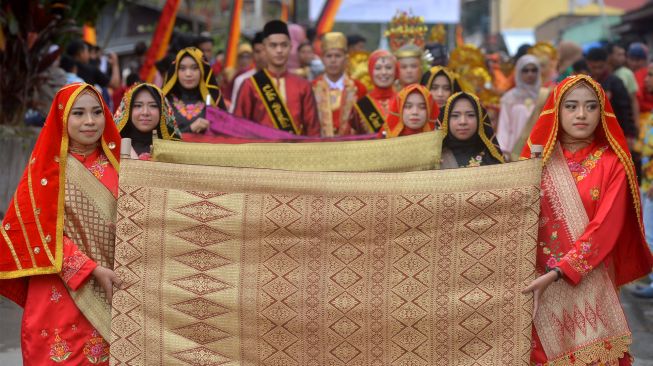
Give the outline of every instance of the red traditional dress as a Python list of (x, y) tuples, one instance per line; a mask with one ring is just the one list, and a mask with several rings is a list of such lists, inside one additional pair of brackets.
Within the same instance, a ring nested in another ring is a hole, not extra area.
[[(352, 114), (350, 124), (353, 130), (358, 134), (374, 133), (378, 132), (385, 122), (388, 116), (391, 102), (394, 98), (396, 93), (392, 85), (388, 87), (384, 88), (375, 85), (373, 89), (363, 98), (358, 101), (355, 107), (357, 112)], [(384, 58), (391, 58), (396, 61), (391, 53), (386, 50), (376, 50), (370, 56), (368, 62), (368, 72), (373, 81), (374, 67), (379, 59)], [(373, 106), (380, 114), (381, 119), (378, 125), (378, 129), (373, 129), (369, 121), (369, 117), (368, 108), (363, 107), (365, 102), (369, 99)], [(395, 79), (398, 72), (395, 66)]]
[[(279, 75), (274, 75), (268, 70), (262, 70), (258, 73), (266, 72), (280, 95), (299, 133), (298, 134), (310, 136), (320, 136), (320, 126), (315, 99), (310, 82), (287, 71)], [(274, 128), (278, 128), (268, 110), (253, 80), (256, 75), (242, 83), (234, 110), (234, 115)]]
[[(588, 283), (604, 270), (607, 274), (608, 286), (600, 289), (600, 297), (583, 299), (585, 305), (573, 311), (558, 313), (567, 315), (547, 318), (545, 323), (538, 322), (538, 317), (547, 315), (538, 311), (533, 331), (532, 364), (538, 365), (551, 362), (542, 335), (556, 334), (557, 339), (565, 337), (572, 351), (556, 360), (579, 364), (610, 364), (629, 365), (631, 361), (627, 351), (630, 334), (626, 324), (614, 324), (615, 314), (606, 311), (607, 307), (601, 298), (613, 298), (617, 304), (615, 308), (620, 311), (616, 294), (604, 293), (649, 273), (653, 262), (644, 238), (640, 210), (639, 194), (634, 168), (623, 133), (601, 86), (589, 77), (583, 75), (569, 77), (562, 81), (550, 95), (522, 154), (523, 158), (529, 158), (531, 145), (544, 145), (543, 157), (545, 166), (542, 184), (542, 198), (536, 262), (537, 271), (541, 274), (556, 267), (561, 270), (575, 297), (586, 296)], [(565, 92), (582, 82), (596, 92), (601, 106), (601, 120), (595, 132), (594, 141), (587, 147), (575, 152), (565, 150), (558, 142), (559, 125), (558, 116)], [(552, 183), (566, 177), (572, 193), (577, 200), (581, 214), (587, 214), (584, 223), (576, 236), (568, 229), (577, 218), (568, 216), (564, 206), (571, 204), (569, 199), (555, 201), (559, 193), (565, 191), (565, 185)], [(606, 329), (626, 329), (625, 334), (607, 334), (601, 339), (585, 339), (580, 331), (589, 332), (602, 322)], [(551, 285), (543, 295), (553, 298), (565, 283)], [(563, 170), (552, 169), (555, 164)], [(626, 323), (621, 313), (620, 321)]]
[(0, 293), (24, 307), (21, 336), (21, 344), (24, 365), (108, 365), (109, 346), (96, 329), (82, 313), (72, 298), (70, 291), (76, 292), (85, 286), (97, 264), (85, 254), (83, 250), (64, 233), (64, 216), (65, 181), (68, 168), (68, 146), (67, 123), (69, 110), (80, 93), (92, 93), (103, 106), (106, 126), (98, 150), (87, 156), (71, 155), (76, 159), (116, 197), (117, 196), (120, 137), (111, 118), (111, 113), (96, 90), (88, 84), (76, 83), (64, 87), (56, 95), (46, 122), (33, 151), (28, 165), (0, 228)]
[[(391, 103), (390, 108), (389, 115), (380, 133), (387, 138), (411, 135), (419, 133), (432, 131), (435, 129), (438, 118), (440, 112), (438, 107), (427, 88), (418, 84), (411, 84), (400, 91)], [(427, 120), (424, 126), (420, 129), (413, 129), (405, 126), (403, 119), (403, 111), (406, 100), (409, 95), (414, 93), (418, 93), (423, 97), (426, 104), (427, 114)]]

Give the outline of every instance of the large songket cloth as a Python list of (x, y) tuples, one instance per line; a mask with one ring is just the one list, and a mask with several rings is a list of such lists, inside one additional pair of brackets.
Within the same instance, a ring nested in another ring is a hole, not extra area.
[[(562, 81), (551, 94), (522, 154), (523, 158), (529, 158), (532, 145), (544, 145), (542, 189), (543, 194), (536, 264), (538, 273), (542, 274), (554, 267), (560, 268), (566, 280), (553, 283), (543, 294), (539, 310), (534, 320), (532, 362), (536, 364), (567, 364), (592, 365), (597, 363), (629, 365), (628, 347), (631, 342), (631, 335), (615, 289), (650, 272), (653, 261), (644, 237), (638, 188), (634, 168), (624, 135), (601, 86), (588, 76), (571, 76)], [(586, 85), (596, 92), (600, 106), (600, 120), (593, 143), (581, 150), (574, 152), (567, 151), (557, 142), (560, 131), (559, 112), (565, 93), (581, 84)]]
[[(132, 160), (122, 163), (118, 212), (115, 272), (125, 281), (113, 298), (111, 365), (318, 365), (521, 365), (528, 364), (532, 300), (519, 292), (535, 277), (534, 269), (541, 163), (535, 160), (470, 169), (400, 173), (368, 173), (304, 172), (173, 164)], [(377, 141), (394, 141), (428, 134)]]
[[(332, 141), (296, 143), (255, 143), (251, 140), (237, 140), (238, 144), (230, 144), (229, 140), (222, 143), (190, 143), (154, 140), (153, 160), (172, 163), (288, 170), (301, 171), (364, 172), (401, 172), (438, 169), (443, 136), (439, 131), (434, 131), (415, 135), (392, 139), (357, 141)], [(384, 156), (383, 160), (378, 158)]]
[[(320, 124), (314, 95), (310, 82), (287, 71), (279, 75), (275, 75), (269, 71), (264, 69), (257, 73), (266, 73), (276, 89), (294, 124), (296, 129), (294, 133), (299, 135), (320, 136)], [(237, 116), (253, 121), (272, 128), (277, 128), (259, 92), (254, 81), (256, 74), (242, 84), (233, 113)]]
[(349, 124), (350, 117), (355, 110), (354, 104), (368, 92), (362, 83), (349, 77), (345, 73), (342, 77), (343, 89), (332, 88), (326, 79), (326, 75), (321, 75), (313, 81), (313, 91), (315, 95), (321, 128), (321, 136), (328, 137), (347, 135), (351, 134), (352, 130)]
[[(134, 86), (127, 90), (122, 99), (119, 107), (114, 115), (114, 120), (122, 138), (131, 138), (132, 147), (139, 156), (149, 155), (151, 148), (154, 131), (158, 139), (175, 140), (181, 140), (181, 133), (178, 128), (173, 111), (167, 100), (160, 89), (153, 84), (141, 83)], [(134, 125), (131, 116), (134, 100), (139, 91), (145, 91), (151, 93), (157, 93), (153, 97), (158, 106), (159, 116), (159, 121), (153, 131), (148, 132), (140, 132)]]
[[(24, 365), (46, 365), (57, 363), (71, 365), (108, 364), (108, 345), (103, 338), (109, 334), (110, 308), (104, 293), (91, 275), (98, 264), (110, 268), (113, 263), (113, 249), (115, 229), (115, 199), (117, 192), (120, 136), (111, 118), (111, 114), (98, 91), (88, 84), (76, 83), (65, 86), (57, 93), (48, 116), (0, 229), (0, 293), (24, 307), (21, 344)], [(68, 153), (69, 140), (67, 129), (68, 116), (75, 100), (82, 93), (90, 93), (102, 104), (106, 125), (97, 151), (85, 157)]]
[[(432, 97), (428, 89), (418, 84), (412, 84), (402, 89), (396, 96), (391, 104), (389, 114), (385, 124), (382, 128), (381, 133), (386, 138), (391, 138), (401, 136), (406, 136), (435, 130), (439, 114), (439, 109)], [(426, 115), (427, 121), (421, 129), (415, 129), (405, 126), (403, 119), (403, 111), (407, 97), (412, 93), (417, 93), (423, 97), (426, 108)]]
[[(352, 113), (350, 124), (353, 130), (358, 134), (377, 133), (385, 122), (389, 112), (390, 104), (396, 94), (394, 87), (392, 85), (388, 87), (384, 88), (374, 85), (373, 89), (364, 97), (358, 100), (355, 106), (356, 113)], [(383, 119), (379, 125), (379, 130), (374, 130), (364, 117), (365, 111), (362, 106), (365, 98), (369, 99)], [(374, 80), (373, 76), (374, 72), (374, 67), (379, 59), (384, 58), (389, 58), (396, 63), (394, 56), (388, 50), (375, 50), (370, 56), (368, 62), (368, 70), (370, 77)], [(398, 74), (398, 66), (395, 66), (395, 79)]]
[[(224, 99), (210, 65), (204, 60), (202, 51), (195, 47), (189, 47), (179, 51), (176, 56), (175, 60), (170, 66), (166, 74), (166, 78), (162, 89), (163, 93), (168, 100), (173, 109), (176, 121), (181, 132), (190, 132), (190, 125), (199, 118), (206, 118), (206, 111), (207, 99), (209, 105), (218, 107), (226, 111)], [(179, 66), (182, 59), (187, 56), (191, 57), (198, 65), (200, 72), (200, 77), (199, 84), (194, 90), (189, 90), (182, 87), (178, 79)]]

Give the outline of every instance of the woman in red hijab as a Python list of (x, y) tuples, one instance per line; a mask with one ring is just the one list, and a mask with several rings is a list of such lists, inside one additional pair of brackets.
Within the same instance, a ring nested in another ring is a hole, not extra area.
[(112, 269), (120, 143), (120, 137), (110, 113), (101, 96), (90, 84), (76, 83), (63, 87), (56, 95), (45, 123), (0, 229), (0, 293), (24, 308), (22, 323), (21, 344), (24, 365), (48, 365), (56, 363), (67, 365), (108, 365), (109, 346), (105, 339), (110, 336), (110, 304), (113, 286), (120, 283)]
[(376, 50), (370, 56), (368, 62), (368, 68), (374, 87), (367, 95), (359, 100), (355, 105), (356, 113), (352, 113), (350, 125), (359, 134), (375, 133), (379, 132), (386, 121), (391, 103), (395, 96), (395, 92), (393, 86), (397, 76), (397, 60), (388, 50)]
[(391, 102), (387, 119), (381, 131), (382, 136), (389, 138), (410, 135), (423, 132), (434, 131), (439, 113), (439, 108), (431, 96), (430, 91), (425, 87), (418, 84), (411, 84), (402, 89)]
[(534, 315), (532, 364), (538, 364), (631, 365), (631, 360), (627, 350), (632, 336), (619, 302), (617, 288), (650, 272), (653, 261), (645, 241), (641, 217), (639, 193), (635, 171), (625, 138), (604, 91), (599, 84), (585, 74), (565, 78), (550, 95), (522, 153), (522, 158), (530, 158), (532, 146), (541, 145), (543, 150), (542, 196), (536, 262), (538, 277), (523, 291), (534, 295)]

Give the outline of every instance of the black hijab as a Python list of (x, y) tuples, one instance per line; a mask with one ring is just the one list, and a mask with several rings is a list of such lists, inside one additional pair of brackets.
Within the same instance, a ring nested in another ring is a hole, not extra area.
[[(460, 168), (468, 166), (473, 158), (481, 157), (480, 165), (488, 165), (504, 163), (503, 155), (501, 155), (499, 146), (488, 115), (486, 111), (482, 106), (479, 100), (475, 95), (463, 92), (459, 92), (454, 94), (448, 99), (444, 109), (444, 116), (442, 122), (442, 127), (446, 134), (443, 143), (443, 147), (448, 148), (454, 156)], [(476, 133), (470, 138), (466, 140), (460, 140), (451, 134), (449, 128), (449, 119), (454, 106), (461, 99), (467, 99), (474, 107), (477, 117), (478, 124)]]

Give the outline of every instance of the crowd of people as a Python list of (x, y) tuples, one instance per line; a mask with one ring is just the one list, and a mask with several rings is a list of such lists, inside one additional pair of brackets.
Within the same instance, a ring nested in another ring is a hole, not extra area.
[[(0, 293), (24, 306), (23, 351), (25, 365), (41, 365), (53, 360), (72, 364), (108, 362), (108, 346), (69, 294), (93, 277), (105, 290), (110, 301), (113, 286), (121, 283), (113, 271), (94, 262), (91, 253), (62, 229), (64, 197), (63, 180), (69, 174), (64, 161), (85, 167), (116, 199), (120, 138), (131, 138), (133, 158), (148, 159), (153, 138), (183, 140), (185, 135), (204, 134), (210, 129), (209, 108), (219, 108), (240, 118), (291, 134), (325, 138), (358, 135), (392, 138), (438, 130), (444, 133), (441, 169), (450, 169), (499, 164), (530, 157), (534, 145), (542, 145), (544, 166), (562, 161), (590, 220), (579, 237), (558, 237), (556, 208), (542, 209), (536, 267), (540, 275), (524, 292), (534, 294), (536, 310), (539, 297), (550, 284), (561, 279), (576, 285), (597, 267), (608, 267), (616, 288), (648, 274), (653, 262), (646, 242), (653, 244), (653, 126), (650, 122), (653, 105), (653, 64), (648, 64), (648, 50), (644, 44), (607, 44), (584, 51), (577, 45), (564, 41), (556, 48), (546, 43), (522, 46), (514, 59), (514, 67), (505, 69), (505, 60), (465, 46), (452, 50), (448, 61), (441, 45), (430, 48), (421, 42), (390, 42), (392, 50), (376, 50), (367, 56), (367, 73), (362, 77), (352, 77), (350, 55), (360, 51), (364, 39), (333, 32), (322, 35), (317, 50), (299, 26), (271, 20), (250, 42), (239, 45), (236, 70), (223, 70), (221, 56), (214, 56), (211, 38), (199, 37), (158, 63), (154, 83), (142, 83), (137, 77), (142, 58), (123, 73), (114, 54), (103, 57), (82, 41), (71, 41), (57, 66), (65, 71), (65, 84), (52, 100), (52, 109), (33, 118), (46, 122), (12, 204), (1, 225)], [(534, 327), (532, 363), (547, 363)], [(653, 287), (645, 282), (634, 292), (639, 296), (653, 298)], [(551, 205), (546, 196), (554, 187), (543, 187), (543, 208)], [(625, 353), (617, 364), (630, 364), (630, 357)]]

